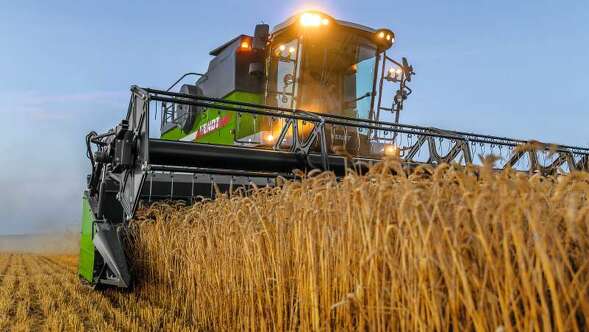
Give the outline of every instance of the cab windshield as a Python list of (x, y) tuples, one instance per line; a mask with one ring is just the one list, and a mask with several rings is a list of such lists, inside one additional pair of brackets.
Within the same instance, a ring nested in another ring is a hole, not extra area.
[(300, 83), (300, 103), (302, 108), (317, 112), (363, 118), (368, 119), (372, 98), (376, 53), (376, 49), (358, 38), (352, 35), (343, 40), (309, 41), (304, 45)]
[(348, 33), (317, 38), (296, 39), (274, 46), (273, 53), (282, 56), (276, 57), (275, 67), (270, 70), (269, 90), (275, 90), (276, 105), (291, 108), (298, 108), (313, 112), (333, 114), (365, 119), (369, 119), (373, 93), (377, 48), (372, 42), (360, 36)]

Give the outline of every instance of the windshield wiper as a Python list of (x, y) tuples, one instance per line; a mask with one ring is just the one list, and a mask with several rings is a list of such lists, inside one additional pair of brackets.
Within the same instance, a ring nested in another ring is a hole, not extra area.
[(372, 93), (368, 92), (367, 93), (357, 98), (352, 100), (344, 101), (344, 102), (345, 107), (354, 107), (355, 104), (359, 101), (368, 97), (371, 97), (372, 95)]
[(372, 95), (372, 93), (371, 92), (367, 92), (367, 93), (351, 101), (351, 102), (355, 102), (359, 101), (368, 97), (371, 97)]

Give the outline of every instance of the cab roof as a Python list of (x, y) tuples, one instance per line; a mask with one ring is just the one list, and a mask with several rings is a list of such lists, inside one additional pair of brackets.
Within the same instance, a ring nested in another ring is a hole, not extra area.
[[(334, 18), (327, 14), (320, 11), (313, 10), (311, 11), (306, 11), (298, 13), (290, 17), (283, 22), (275, 26), (270, 34), (272, 35), (276, 34), (291, 27), (293, 25), (297, 23), (300, 16), (305, 13), (315, 13), (330, 19), (330, 21), (340, 26), (360, 31), (369, 34), (374, 34), (379, 30), (359, 24), (347, 21), (342, 20), (338, 20)], [(210, 56), (218, 56), (221, 52), (241, 38), (248, 36), (243, 34), (236, 37), (209, 52)]]
[(299, 17), (304, 13), (309, 12), (319, 14), (325, 17), (327, 17), (333, 22), (341, 26), (359, 30), (369, 33), (374, 33), (378, 30), (363, 25), (347, 21), (341, 20), (336, 19), (327, 14), (320, 11), (305, 11), (292, 16), (283, 22), (275, 26), (272, 32), (273, 34), (281, 31), (289, 27), (297, 22)]
[(238, 40), (239, 40), (244, 37), (247, 37), (247, 35), (241, 34), (243, 35), (239, 35), (236, 37), (227, 42), (216, 48), (211, 51), (210, 51), (209, 55), (213, 56), (217, 56), (218, 55), (226, 48)]

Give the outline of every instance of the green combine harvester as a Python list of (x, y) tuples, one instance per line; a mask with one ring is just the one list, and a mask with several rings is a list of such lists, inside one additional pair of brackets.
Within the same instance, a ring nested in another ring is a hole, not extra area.
[[(105, 285), (128, 288), (133, 280), (124, 250), (124, 240), (128, 222), (134, 217), (139, 203), (161, 200), (183, 200), (188, 202), (213, 197), (218, 193), (251, 186), (273, 186), (277, 177), (295, 178), (293, 171), (319, 169), (343, 176), (349, 167), (360, 173), (386, 156), (401, 158), (407, 167), (423, 164), (457, 163), (463, 165), (481, 163), (472, 156), (491, 154), (498, 156), (497, 169), (512, 168), (520, 171), (556, 174), (589, 169), (589, 149), (506, 138), (403, 124), (398, 121), (405, 102), (412, 91), (408, 86), (414, 74), (413, 68), (405, 58), (396, 62), (387, 53), (396, 40), (390, 29), (376, 29), (336, 19), (324, 13), (310, 10), (294, 16), (270, 31), (268, 24), (256, 25), (253, 36), (239, 35), (209, 53), (213, 58), (206, 73), (187, 73), (165, 91), (133, 86), (126, 117), (114, 128), (103, 134), (92, 132), (86, 136), (87, 153), (92, 169), (83, 198), (82, 226), (79, 273), (82, 279), (94, 286)], [(199, 78), (195, 83), (178, 85), (193, 75)], [(527, 149), (515, 148), (523, 145), (535, 147)]]

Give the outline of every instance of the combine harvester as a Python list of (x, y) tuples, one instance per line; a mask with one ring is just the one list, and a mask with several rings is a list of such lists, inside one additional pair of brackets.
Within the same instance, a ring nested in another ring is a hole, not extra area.
[[(128, 221), (133, 218), (140, 201), (183, 200), (190, 202), (201, 197), (213, 198), (216, 192), (255, 184), (259, 186), (272, 185), (277, 177), (293, 178), (293, 170), (324, 169), (342, 177), (349, 166), (361, 171), (386, 155), (399, 155), (407, 165), (451, 163), (476, 164), (475, 155), (493, 154), (500, 157), (497, 169), (508, 167), (522, 171), (552, 174), (589, 169), (589, 149), (569, 146), (535, 143), (535, 149), (521, 149), (516, 147), (530, 142), (501, 137), (443, 130), (399, 123), (399, 117), (411, 89), (407, 86), (415, 72), (404, 57), (399, 63), (386, 54), (395, 42), (395, 34), (389, 29), (375, 29), (337, 19), (313, 10), (294, 16), (270, 31), (268, 25), (257, 25), (253, 36), (240, 35), (210, 52), (213, 57), (205, 74), (187, 73), (166, 91), (132, 86), (127, 116), (116, 127), (104, 134), (90, 133), (86, 138), (87, 154), (93, 168), (84, 194), (79, 275), (92, 285), (109, 285), (126, 288), (133, 282), (121, 240)], [(177, 92), (171, 92), (182, 80), (191, 75), (200, 76), (194, 85), (183, 84)]]

